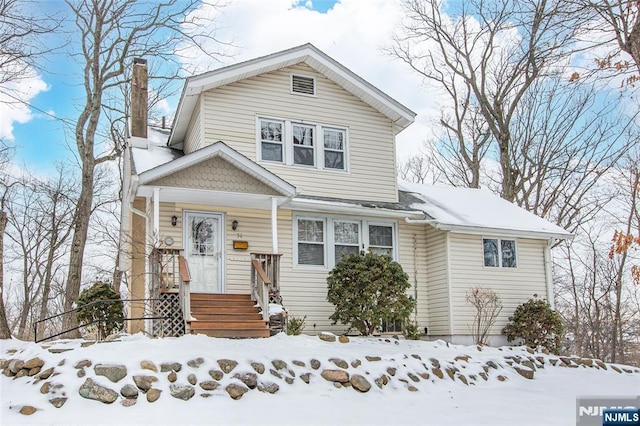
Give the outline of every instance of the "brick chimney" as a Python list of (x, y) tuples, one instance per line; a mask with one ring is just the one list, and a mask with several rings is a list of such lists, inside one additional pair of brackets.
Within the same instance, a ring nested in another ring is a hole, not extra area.
[(148, 104), (148, 85), (147, 60), (139, 58), (134, 58), (133, 65), (133, 71), (131, 91), (131, 136), (143, 138), (147, 138)]

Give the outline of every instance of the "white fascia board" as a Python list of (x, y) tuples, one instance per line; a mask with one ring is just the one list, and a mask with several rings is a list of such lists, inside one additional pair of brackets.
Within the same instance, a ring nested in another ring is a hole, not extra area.
[(168, 145), (173, 146), (183, 139), (198, 98), (202, 92), (218, 87), (303, 62), (316, 69), (373, 107), (379, 110), (402, 129), (414, 122), (416, 116), (414, 112), (354, 73), (309, 43), (283, 51), (225, 67), (195, 76), (188, 77), (185, 81), (174, 122), (174, 127), (169, 138)]
[(271, 210), (274, 198), (278, 206), (282, 205), (289, 198), (285, 197), (274, 197), (273, 195), (240, 193), (198, 189), (169, 187), (165, 186), (155, 186), (141, 185), (138, 190), (138, 195), (148, 198), (151, 198), (155, 189), (159, 189), (161, 196), (163, 202), (168, 202), (195, 205), (210, 205), (253, 209), (262, 210)]
[(288, 197), (296, 195), (296, 189), (294, 186), (245, 157), (222, 142), (216, 142), (216, 143), (144, 172), (139, 175), (140, 184), (143, 185), (209, 159), (219, 156), (260, 181), (266, 185), (274, 189), (283, 195)]
[(422, 212), (413, 211), (393, 210), (381, 208), (373, 208), (337, 202), (320, 200), (306, 199), (294, 199), (283, 204), (283, 208), (299, 211), (313, 212), (332, 213), (373, 217), (396, 218), (405, 218), (410, 217), (418, 219), (425, 217)]
[(540, 231), (517, 230), (502, 228), (475, 226), (460, 225), (450, 224), (446, 224), (435, 221), (430, 225), (440, 230), (466, 234), (490, 236), (499, 236), (548, 240), (548, 239), (553, 238), (563, 240), (572, 240), (574, 236), (569, 233), (563, 234)]

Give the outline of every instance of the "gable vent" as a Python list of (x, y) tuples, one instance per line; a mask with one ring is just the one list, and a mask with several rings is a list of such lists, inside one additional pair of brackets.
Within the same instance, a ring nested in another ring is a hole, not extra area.
[(297, 93), (309, 95), (315, 95), (315, 79), (312, 77), (308, 77), (297, 75), (292, 75), (292, 92)]

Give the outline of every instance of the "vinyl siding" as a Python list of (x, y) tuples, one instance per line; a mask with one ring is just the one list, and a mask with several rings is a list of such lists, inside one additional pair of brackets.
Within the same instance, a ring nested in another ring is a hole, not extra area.
[[(454, 322), (454, 334), (470, 334), (471, 325), (473, 321), (474, 310), (466, 301), (466, 292), (471, 288), (478, 286), (493, 289), (500, 296), (503, 306), (502, 312), (490, 333), (499, 335), (517, 306), (525, 302), (535, 294), (544, 299), (546, 292), (546, 287), (544, 261), (544, 248), (547, 241), (518, 238), (516, 244), (517, 268), (510, 268), (484, 267), (483, 260), (482, 236), (457, 234), (451, 232), (450, 237), (451, 275), (452, 299)], [(495, 236), (486, 237), (499, 238)]]
[(184, 152), (189, 153), (194, 151), (203, 147), (203, 135), (201, 106), (203, 97), (202, 99), (202, 95), (199, 99), (198, 106), (194, 110), (194, 112), (187, 129), (184, 141)]
[(428, 331), (429, 335), (446, 335), (450, 334), (449, 308), (450, 303), (449, 294), (448, 264), (447, 259), (447, 236), (446, 232), (440, 231), (428, 226), (426, 232), (426, 261), (427, 267), (428, 281), (427, 291)]
[(428, 326), (428, 319), (429, 307), (428, 302), (427, 263), (425, 262), (427, 249), (427, 241), (424, 225), (409, 225), (400, 220), (399, 224), (398, 253), (398, 260), (409, 277), (409, 282), (411, 285), (409, 292), (417, 301), (417, 316), (412, 315), (411, 319), (416, 320), (421, 330)]
[[(204, 128), (204, 146), (221, 140), (252, 160), (257, 161), (256, 123), (258, 117), (279, 119), (346, 128), (348, 133), (347, 155), (348, 161), (348, 171), (323, 170), (265, 162), (259, 162), (262, 166), (294, 185), (305, 195), (325, 196), (349, 199), (393, 202), (397, 201), (394, 130), (393, 122), (333, 82), (304, 64), (299, 65), (264, 74), (211, 90), (203, 94), (202, 121)], [(290, 78), (292, 71), (316, 77), (317, 97), (290, 94)], [(185, 142), (185, 152), (191, 152), (198, 145)], [(192, 120), (192, 128), (196, 129), (196, 121)]]

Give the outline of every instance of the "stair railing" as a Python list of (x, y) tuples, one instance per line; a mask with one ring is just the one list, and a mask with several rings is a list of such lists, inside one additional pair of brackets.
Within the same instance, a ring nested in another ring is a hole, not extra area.
[(265, 270), (264, 269), (260, 260), (254, 258), (252, 261), (251, 277), (252, 297), (259, 305), (262, 311), (263, 320), (269, 321), (269, 288), (272, 283)]
[(181, 254), (178, 259), (180, 282), (179, 298), (185, 324), (187, 328), (186, 332), (188, 333), (189, 324), (193, 319), (191, 315), (190, 296), (190, 283), (191, 279), (187, 261)]

